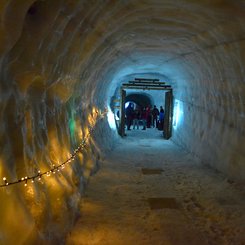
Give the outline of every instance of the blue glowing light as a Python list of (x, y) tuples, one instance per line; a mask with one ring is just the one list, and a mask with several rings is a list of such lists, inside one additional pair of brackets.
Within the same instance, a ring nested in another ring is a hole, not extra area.
[(111, 107), (108, 107), (107, 118), (109, 125), (111, 129), (116, 130), (115, 117), (113, 113), (110, 108)]
[(177, 100), (174, 101), (174, 106), (173, 121), (173, 128), (176, 129), (183, 119), (183, 103), (181, 101)]

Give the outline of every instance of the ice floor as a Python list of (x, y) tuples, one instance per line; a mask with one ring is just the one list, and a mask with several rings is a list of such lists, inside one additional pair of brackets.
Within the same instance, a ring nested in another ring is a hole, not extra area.
[(147, 129), (146, 131), (138, 130), (126, 131), (128, 136), (118, 142), (114, 150), (109, 153), (101, 163), (100, 169), (95, 175), (91, 177), (83, 200), (81, 204), (81, 216), (67, 239), (66, 244), (71, 245), (151, 245), (240, 245), (245, 244), (245, 193), (243, 187), (229, 180), (222, 174), (206, 166), (201, 165), (198, 159), (194, 159), (191, 155), (181, 149), (171, 141), (162, 139), (162, 132), (155, 129)]

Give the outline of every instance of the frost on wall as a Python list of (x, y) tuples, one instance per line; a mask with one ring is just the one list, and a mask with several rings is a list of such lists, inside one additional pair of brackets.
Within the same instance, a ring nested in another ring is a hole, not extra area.
[[(205, 162), (224, 172), (231, 177), (240, 180), (245, 180), (243, 144), (244, 145), (244, 50), (244, 6), (241, 0), (233, 2), (223, 0), (215, 1), (174, 1), (170, 0), (158, 1), (126, 1), (28, 0), (23, 1), (11, 0), (2, 0), (0, 4), (1, 23), (0, 30), (0, 178), (5, 177), (10, 182), (26, 176), (32, 176), (58, 165), (69, 158), (71, 152), (80, 144), (83, 137), (88, 133), (89, 125), (98, 121), (96, 110), (102, 111), (109, 99), (108, 90), (113, 96), (118, 81), (135, 72), (157, 74), (167, 77), (174, 89), (174, 97), (183, 103), (184, 121), (175, 130), (173, 139), (198, 156)], [(95, 172), (102, 150), (112, 145), (114, 138), (106, 122), (97, 124), (94, 134), (83, 153), (79, 153), (72, 166), (53, 176), (32, 183), (28, 181), (28, 186), (24, 186), (25, 181), (0, 189), (0, 243), (9, 244), (31, 244), (44, 240), (58, 244), (75, 219), (80, 196), (90, 174)]]
[[(100, 156), (100, 150), (93, 139), (93, 135), (88, 136), (90, 129), (95, 128), (97, 121), (102, 120), (97, 108), (88, 103), (82, 104), (83, 92), (78, 92), (78, 83), (82, 83), (78, 73), (70, 62), (64, 69), (67, 60), (60, 64), (58, 56), (62, 55), (58, 46), (63, 45), (63, 41), (54, 40), (52, 25), (56, 29), (54, 11), (58, 9), (58, 0), (55, 6), (49, 6), (43, 1), (26, 1), (20, 4), (15, 1), (2, 1), (1, 6), (2, 15), (1, 38), (1, 50), (0, 119), (0, 168), (1, 184), (9, 185), (0, 188), (0, 244), (30, 244), (46, 242), (52, 244), (63, 244), (65, 235), (74, 222), (78, 214), (78, 205), (85, 186), (90, 175), (94, 173), (98, 167), (98, 160)], [(76, 152), (74, 160), (70, 157), (74, 150), (85, 140), (86, 144)], [(47, 18), (41, 17), (41, 13), (45, 14)], [(15, 184), (11, 184), (22, 179), (24, 180)], [(67, 158), (73, 162), (66, 162)], [(88, 94), (92, 91), (86, 90)], [(63, 162), (67, 163), (63, 166)]]

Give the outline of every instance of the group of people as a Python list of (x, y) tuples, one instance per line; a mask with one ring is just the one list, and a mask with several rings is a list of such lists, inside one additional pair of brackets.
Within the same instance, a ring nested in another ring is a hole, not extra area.
[(127, 130), (131, 130), (131, 126), (133, 126), (133, 129), (137, 128), (138, 130), (141, 123), (143, 127), (142, 130), (146, 130), (146, 128), (156, 127), (160, 130), (163, 130), (164, 120), (164, 110), (162, 106), (160, 106), (160, 111), (156, 106), (155, 104), (153, 108), (149, 106), (142, 108), (136, 107), (134, 110), (134, 106), (133, 103), (129, 103), (129, 104), (126, 109), (126, 120)]

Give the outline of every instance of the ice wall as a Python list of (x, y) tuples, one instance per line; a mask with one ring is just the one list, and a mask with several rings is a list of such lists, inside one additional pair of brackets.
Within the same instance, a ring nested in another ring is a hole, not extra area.
[(174, 88), (175, 98), (182, 102), (184, 120), (175, 129), (173, 139), (197, 155), (205, 162), (224, 172), (230, 177), (241, 181), (245, 179), (244, 150), (244, 96), (245, 92), (244, 79), (244, 1), (205, 0), (195, 1), (150, 0), (118, 1), (36, 0), (2, 0), (0, 4), (1, 21), (0, 30), (0, 119), (0, 178), (5, 177), (10, 182), (51, 169), (66, 160), (87, 134), (90, 126), (95, 124), (94, 131), (88, 140), (86, 148), (78, 154), (72, 164), (52, 177), (43, 176), (41, 181), (35, 180), (34, 185), (28, 180), (28, 186), (24, 187), (24, 182), (6, 187), (0, 187), (0, 244), (43, 244), (63, 244), (63, 238), (77, 216), (77, 208), (81, 195), (89, 177), (98, 168), (98, 162), (103, 152), (109, 149), (116, 137), (98, 111), (103, 112), (123, 78), (133, 74), (158, 74), (167, 78)]

